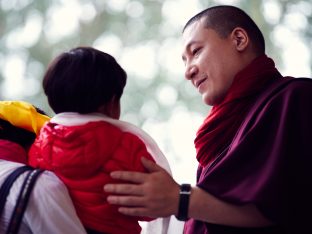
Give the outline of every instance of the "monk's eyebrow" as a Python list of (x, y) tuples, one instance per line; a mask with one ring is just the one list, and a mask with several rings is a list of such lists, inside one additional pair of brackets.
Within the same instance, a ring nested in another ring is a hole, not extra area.
[(184, 53), (182, 54), (182, 59), (184, 61), (186, 60), (186, 57), (183, 54), (187, 53), (187, 51), (189, 51), (191, 46), (192, 46), (193, 44), (195, 44), (195, 43), (199, 43), (199, 41), (195, 41), (195, 40), (191, 41), (186, 45), (185, 49), (186, 48), (185, 50)]

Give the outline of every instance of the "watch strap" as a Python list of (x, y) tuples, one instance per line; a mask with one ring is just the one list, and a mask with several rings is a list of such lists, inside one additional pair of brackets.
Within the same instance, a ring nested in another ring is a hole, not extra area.
[(189, 200), (191, 192), (191, 185), (189, 184), (182, 184), (180, 185), (179, 202), (178, 213), (176, 216), (177, 219), (181, 221), (186, 221), (188, 218), (188, 214)]

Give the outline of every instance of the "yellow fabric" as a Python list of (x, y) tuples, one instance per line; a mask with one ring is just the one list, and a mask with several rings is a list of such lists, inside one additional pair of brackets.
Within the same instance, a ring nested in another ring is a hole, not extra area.
[(7, 121), (13, 125), (14, 126), (22, 128), (31, 132), (33, 132), (37, 135), (40, 131), (41, 127), (48, 121), (49, 121), (50, 117), (44, 115), (37, 112), (35, 107), (32, 105), (26, 102), (20, 101), (0, 101), (0, 118)]

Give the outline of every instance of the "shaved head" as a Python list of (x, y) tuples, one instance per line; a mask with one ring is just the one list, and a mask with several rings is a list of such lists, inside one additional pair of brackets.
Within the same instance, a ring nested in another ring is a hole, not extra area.
[(218, 33), (221, 38), (226, 38), (235, 28), (239, 27), (244, 29), (247, 33), (252, 43), (253, 49), (256, 54), (260, 55), (265, 53), (265, 43), (263, 35), (258, 27), (248, 14), (247, 14), (242, 10), (236, 7), (232, 6), (224, 5), (220, 5), (222, 6), (217, 6), (206, 9), (192, 17), (186, 24), (183, 29), (183, 32), (190, 25), (198, 21), (203, 19), (204, 21), (205, 28), (213, 29)]

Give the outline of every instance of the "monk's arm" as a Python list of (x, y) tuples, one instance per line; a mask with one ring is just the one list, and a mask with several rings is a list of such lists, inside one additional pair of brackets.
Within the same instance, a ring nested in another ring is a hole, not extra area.
[(189, 213), (189, 217), (206, 222), (225, 225), (231, 226), (244, 227), (262, 227), (271, 225), (272, 223), (263, 216), (254, 205), (248, 205), (240, 206), (231, 204), (218, 199), (210, 194), (201, 189), (197, 187), (192, 187), (188, 215)]
[[(119, 211), (125, 215), (159, 217), (166, 217), (172, 215), (177, 215), (179, 199), (179, 186), (166, 171), (154, 163), (143, 158), (142, 163), (149, 172), (145, 173), (121, 171), (113, 172), (112, 177), (116, 179), (124, 180), (125, 184), (109, 184), (104, 187), (105, 191), (112, 194), (108, 198), (108, 202), (120, 206)], [(225, 225), (244, 227), (263, 227), (272, 224), (258, 210), (254, 205), (250, 205), (240, 206), (231, 204), (218, 199), (205, 191), (197, 187), (192, 187), (188, 213), (189, 217), (197, 220), (201, 220), (206, 222)]]

